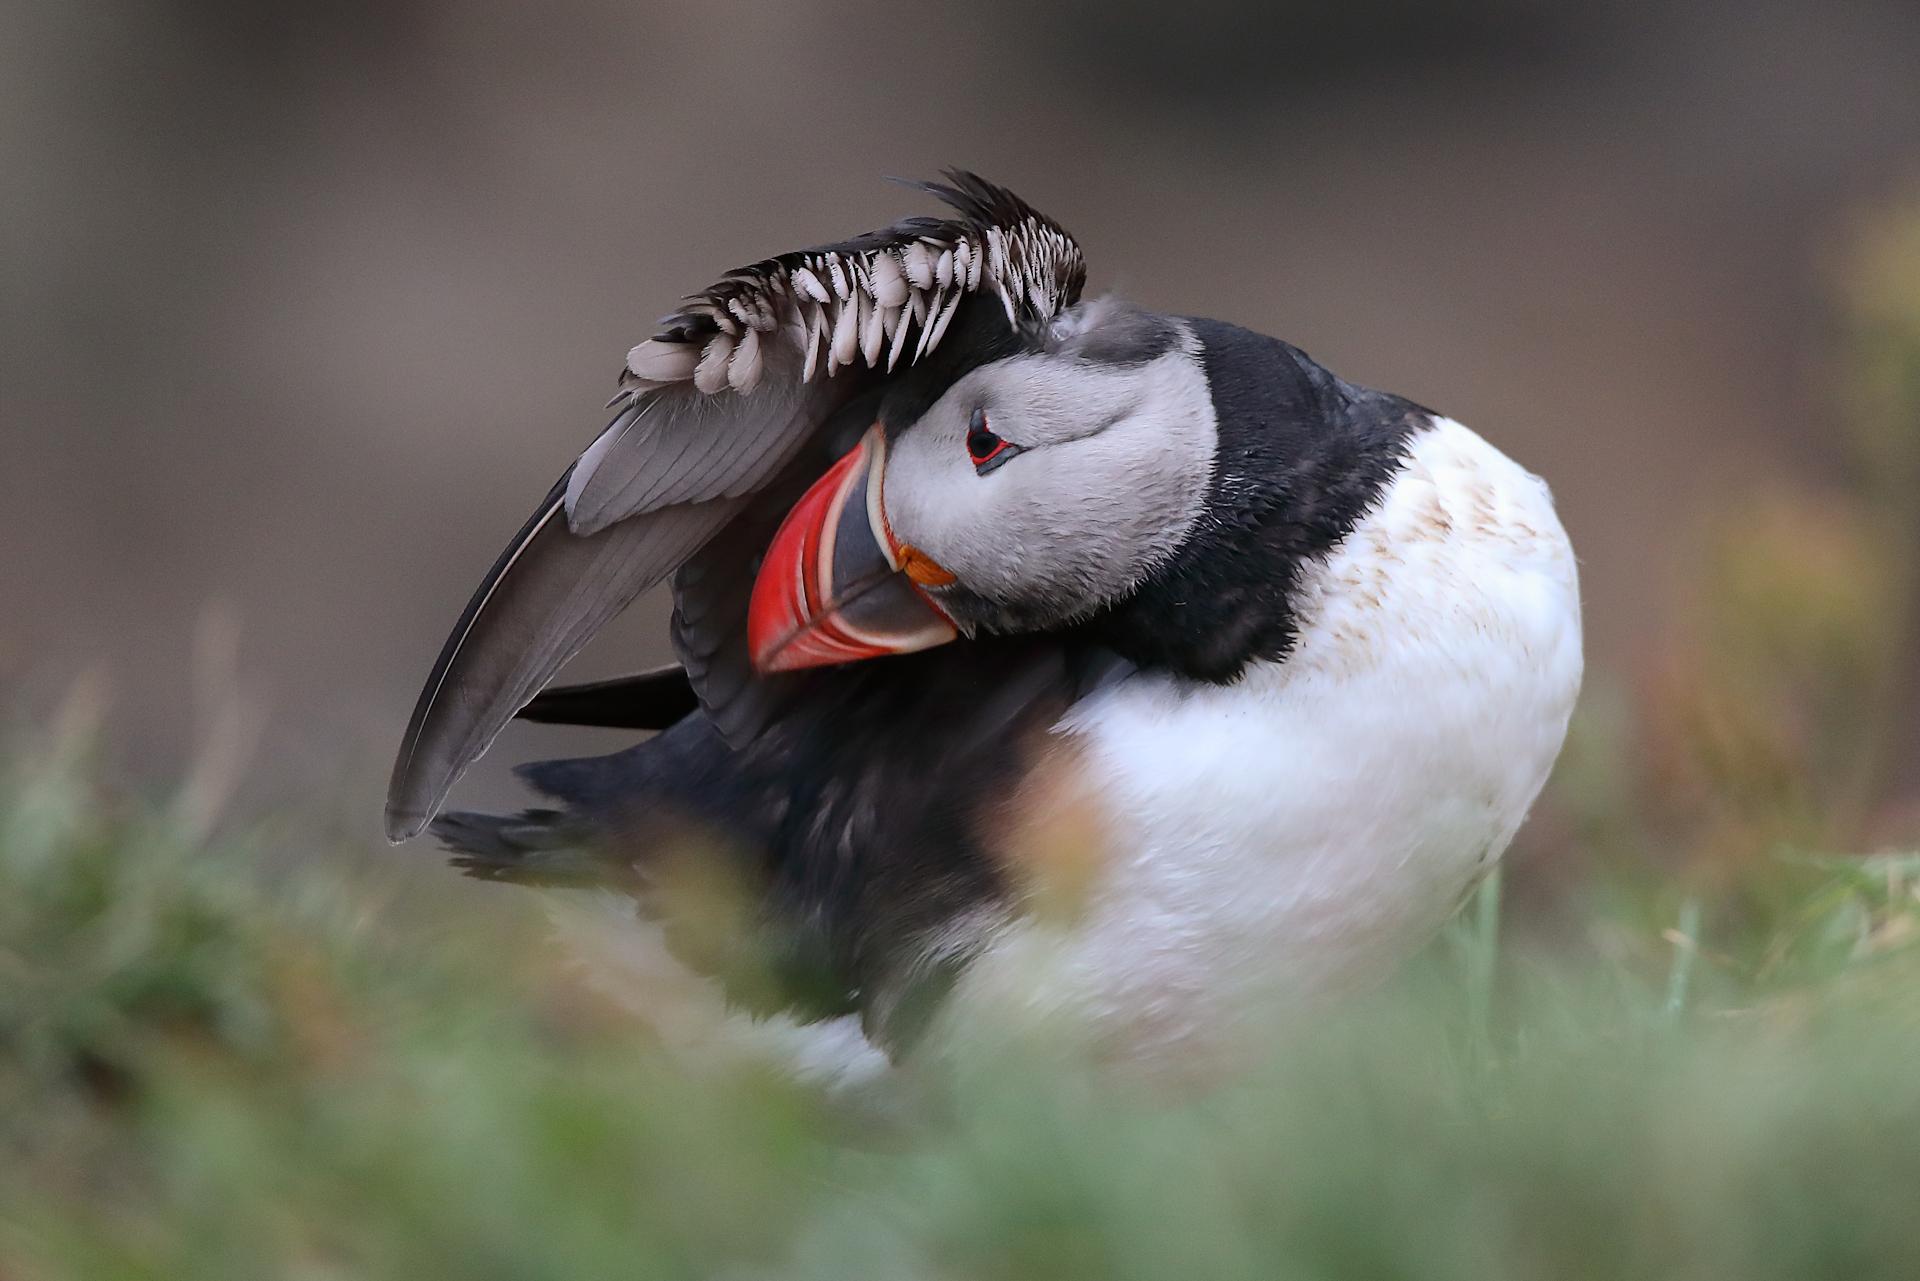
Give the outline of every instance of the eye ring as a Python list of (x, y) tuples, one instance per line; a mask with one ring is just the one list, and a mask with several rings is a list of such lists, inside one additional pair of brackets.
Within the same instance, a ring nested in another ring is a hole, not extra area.
[(978, 473), (983, 475), (1001, 465), (1022, 448), (999, 436), (990, 429), (984, 408), (976, 408), (971, 416), (965, 442), (969, 458)]

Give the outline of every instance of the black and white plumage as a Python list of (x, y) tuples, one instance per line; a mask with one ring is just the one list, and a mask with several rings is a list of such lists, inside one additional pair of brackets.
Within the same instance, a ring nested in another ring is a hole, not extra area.
[[(1333, 991), (1387, 966), (1427, 937), (1512, 837), (1558, 751), (1581, 672), (1575, 565), (1544, 486), (1462, 426), (1400, 398), (1347, 384), (1286, 344), (1225, 324), (1080, 298), (1085, 266), (1071, 237), (1006, 191), (958, 174), (936, 192), (959, 213), (756, 264), (695, 297), (628, 357), (615, 419), (553, 490), (475, 596), (423, 691), (394, 771), (387, 826), (401, 840), (428, 824), (457, 776), (513, 715), (662, 731), (615, 756), (524, 765), (521, 775), (556, 806), (515, 816), (447, 815), (433, 829), (477, 877), (591, 889), (629, 918), (635, 955), (711, 977), (814, 1071), (880, 1066), (969, 1008), (1071, 1017), (1132, 1058), (1167, 1061), (1226, 1035), (1253, 1003)], [(540, 688), (601, 622), (671, 573), (678, 669), (541, 694)], [(658, 889), (674, 851), (690, 849), (740, 895), (741, 911), (691, 931)], [(1049, 911), (1066, 866), (1073, 910)]]

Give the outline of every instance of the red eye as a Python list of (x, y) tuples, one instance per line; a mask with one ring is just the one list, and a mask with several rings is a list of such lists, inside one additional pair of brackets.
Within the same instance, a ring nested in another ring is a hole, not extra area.
[(1009, 447), (1009, 443), (989, 430), (984, 410), (976, 409), (971, 418), (966, 439), (966, 444), (970, 460), (977, 469), (982, 468), (1003, 454)]

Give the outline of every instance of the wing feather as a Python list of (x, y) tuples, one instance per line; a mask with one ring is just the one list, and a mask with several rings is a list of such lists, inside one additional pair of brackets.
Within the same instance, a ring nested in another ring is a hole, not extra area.
[(516, 718), (539, 723), (663, 731), (700, 708), (686, 669), (677, 663), (626, 676), (560, 687), (548, 687), (519, 711)]
[[(970, 174), (951, 172), (948, 184), (917, 184), (953, 207), (957, 218), (913, 218), (839, 244), (788, 254), (735, 270), (661, 321), (656, 333), (629, 352), (612, 420), (557, 484), (488, 574), (448, 639), (413, 712), (390, 782), (386, 830), (396, 842), (421, 831), (464, 770), (594, 632), (640, 594), (689, 561), (769, 486), (801, 465), (795, 461), (835, 414), (902, 361), (919, 362), (938, 345), (965, 295), (994, 296), (1016, 330), (1042, 324), (1077, 299), (1086, 277), (1079, 247), (1060, 227), (1007, 192)], [(693, 687), (730, 740), (756, 732), (780, 703), (781, 685), (754, 677), (736, 631), (760, 543), (738, 533), (697, 566), (709, 581), (701, 590), (682, 590), (676, 633)]]
[(563, 477), (504, 552), (475, 593), (443, 649), (416, 704), (391, 776), (386, 809), (386, 834), (397, 843), (420, 832), (464, 770), (486, 750), (500, 730), (587, 640), (635, 597), (667, 576), (730, 519), (740, 505), (734, 499), (665, 509), (583, 538), (570, 533), (562, 516)]
[(1086, 278), (1080, 249), (1065, 231), (1010, 193), (969, 174), (953, 173), (951, 185), (922, 185), (962, 214), (956, 219), (912, 219), (847, 242), (770, 259), (734, 271), (663, 321), (659, 332), (632, 350), (622, 378), (642, 412), (628, 404), (576, 466), (566, 492), (566, 515), (575, 533), (593, 533), (623, 519), (671, 504), (740, 495), (764, 485), (792, 457), (806, 424), (815, 424), (846, 391), (829, 387), (841, 370), (885, 372), (910, 348), (914, 362), (936, 349), (961, 302), (971, 294), (993, 294), (1015, 326), (1045, 321), (1077, 298)]
[(672, 580), (675, 606), (671, 621), (671, 640), (702, 707), (724, 740), (738, 748), (754, 738), (787, 702), (805, 676), (793, 674), (763, 676), (753, 671), (746, 643), (745, 624), (755, 564), (794, 495), (781, 483), (760, 498), (682, 566)]

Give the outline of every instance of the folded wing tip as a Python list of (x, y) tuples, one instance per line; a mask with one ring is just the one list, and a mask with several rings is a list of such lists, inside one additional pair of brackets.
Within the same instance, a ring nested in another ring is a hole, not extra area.
[(575, 537), (582, 538), (597, 534), (615, 523), (627, 514), (618, 510), (610, 502), (599, 501), (580, 503), (563, 511), (568, 532)]
[(400, 806), (390, 803), (385, 810), (384, 819), (385, 836), (389, 843), (398, 846), (421, 834), (432, 816), (412, 806)]

